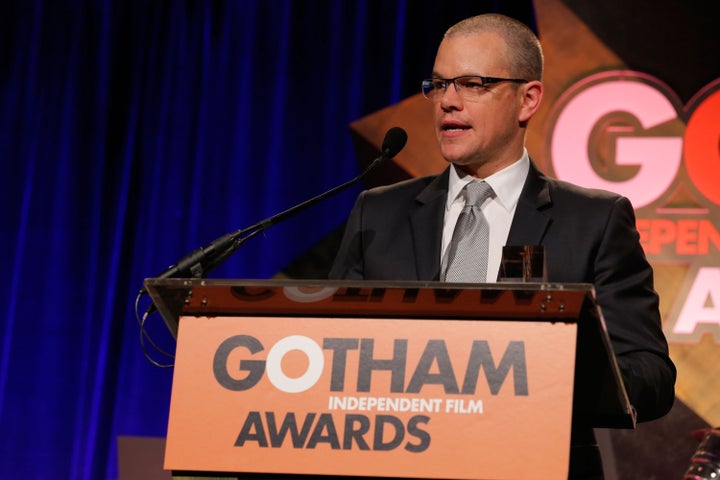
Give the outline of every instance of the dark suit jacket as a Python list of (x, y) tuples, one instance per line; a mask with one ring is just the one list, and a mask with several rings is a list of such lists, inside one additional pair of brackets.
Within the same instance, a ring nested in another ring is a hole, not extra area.
[[(640, 245), (633, 208), (628, 199), (609, 192), (587, 189), (546, 177), (532, 163), (518, 203), (506, 245), (544, 245), (548, 280), (561, 283), (593, 283), (631, 402), (637, 411), (639, 421), (653, 420), (668, 412), (674, 400), (675, 368), (668, 355), (668, 347), (662, 331), (657, 296), (653, 284), (653, 272)], [(448, 169), (440, 175), (414, 179), (366, 191), (360, 195), (350, 215), (343, 240), (329, 277), (337, 279), (388, 280), (439, 280), (442, 225), (448, 185)], [(575, 424), (572, 439), (578, 443), (592, 440), (590, 425)]]

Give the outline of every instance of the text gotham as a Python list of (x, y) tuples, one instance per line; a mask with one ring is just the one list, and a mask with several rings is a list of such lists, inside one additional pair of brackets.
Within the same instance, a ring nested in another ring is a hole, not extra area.
[[(303, 392), (318, 384), (326, 365), (326, 352), (328, 352), (330, 378), (327, 387), (330, 392), (370, 392), (374, 394), (420, 394), (425, 386), (433, 385), (441, 387), (445, 394), (475, 395), (482, 372), (491, 395), (498, 395), (512, 371), (512, 393), (516, 396), (528, 396), (528, 385), (525, 346), (523, 341), (509, 341), (497, 363), (487, 340), (471, 340), (469, 352), (461, 363), (465, 370), (457, 376), (451, 362), (452, 354), (444, 340), (428, 339), (416, 363), (408, 364), (408, 339), (393, 339), (391, 354), (379, 359), (375, 353), (375, 338), (324, 338), (321, 345), (309, 337), (297, 335), (282, 338), (269, 349), (265, 358), (258, 358), (265, 349), (260, 339), (247, 335), (235, 335), (222, 342), (214, 353), (213, 368), (215, 379), (223, 388), (239, 392), (251, 389), (265, 376), (276, 389), (290, 394)], [(402, 448), (408, 452), (419, 453), (430, 448), (431, 436), (427, 428), (432, 418), (418, 413), (418, 409), (438, 413), (441, 401), (437, 399), (425, 400), (431, 408), (414, 408), (415, 403), (423, 405), (423, 401), (416, 398), (412, 400), (389, 397), (342, 397), (332, 396), (329, 410), (347, 410), (342, 412), (285, 413), (250, 411), (246, 414), (235, 443), (238, 448), (251, 443), (261, 448), (279, 448), (291, 444), (293, 448), (313, 449), (321, 445), (334, 449), (387, 451)], [(290, 377), (284, 373), (281, 365), (284, 355), (297, 349), (307, 355), (308, 365), (304, 373), (298, 377)], [(445, 399), (446, 413), (482, 413), (482, 400), (468, 400), (467, 409), (463, 400)], [(384, 414), (349, 413), (348, 409), (386, 409), (415, 414), (408, 416)], [(372, 382), (375, 372), (389, 374), (389, 391), (383, 392)], [(350, 368), (356, 380), (355, 386), (345, 384)], [(230, 357), (236, 360), (239, 353), (241, 358), (230, 367)], [(357, 408), (349, 407), (354, 401), (358, 404)]]

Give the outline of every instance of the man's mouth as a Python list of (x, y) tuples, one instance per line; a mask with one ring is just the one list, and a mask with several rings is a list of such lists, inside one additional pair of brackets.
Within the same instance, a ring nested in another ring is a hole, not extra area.
[(451, 122), (447, 122), (449, 123), (443, 123), (441, 127), (442, 131), (451, 132), (458, 132), (470, 129), (471, 128), (467, 125)]

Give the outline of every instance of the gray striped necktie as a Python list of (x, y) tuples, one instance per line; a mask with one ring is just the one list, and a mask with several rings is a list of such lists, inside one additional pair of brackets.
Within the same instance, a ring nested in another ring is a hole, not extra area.
[(489, 225), (480, 208), (483, 202), (493, 194), (492, 188), (485, 182), (476, 182), (472, 181), (465, 186), (466, 194), (466, 202), (455, 227), (450, 245), (449, 244), (443, 264), (445, 268), (443, 277), (443, 281), (454, 282), (486, 282), (489, 244)]

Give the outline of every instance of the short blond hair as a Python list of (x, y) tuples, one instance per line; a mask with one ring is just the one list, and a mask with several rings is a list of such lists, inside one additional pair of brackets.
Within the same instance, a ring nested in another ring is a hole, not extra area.
[(542, 81), (544, 59), (539, 39), (531, 29), (521, 22), (510, 17), (494, 14), (483, 14), (465, 19), (449, 28), (445, 33), (444, 38), (462, 35), (469, 35), (486, 32), (491, 32), (500, 35), (506, 43), (510, 73), (512, 77)]

